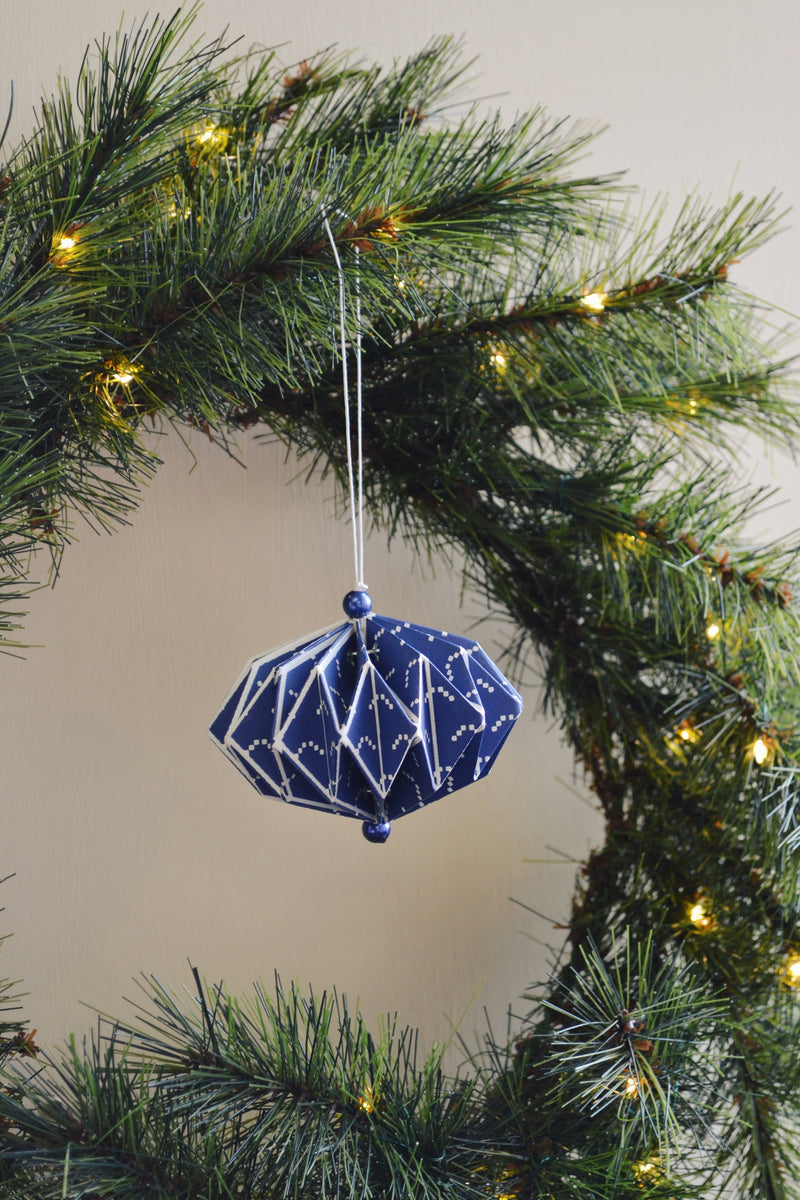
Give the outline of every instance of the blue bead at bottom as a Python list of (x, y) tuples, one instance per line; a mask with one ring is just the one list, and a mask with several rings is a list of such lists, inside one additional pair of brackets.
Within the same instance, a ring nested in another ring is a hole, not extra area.
[(391, 822), (387, 821), (373, 823), (365, 821), (362, 825), (362, 832), (365, 839), (372, 843), (378, 844), (386, 842), (391, 832)]

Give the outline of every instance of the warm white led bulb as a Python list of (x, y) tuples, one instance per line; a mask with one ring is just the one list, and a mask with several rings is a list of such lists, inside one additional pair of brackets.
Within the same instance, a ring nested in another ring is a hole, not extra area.
[(769, 752), (767, 744), (760, 736), (753, 745), (752, 752), (753, 758), (757, 765), (762, 765), (767, 759)]
[(581, 306), (591, 313), (599, 313), (603, 311), (608, 298), (607, 295), (600, 293), (592, 293), (581, 297), (580, 302)]

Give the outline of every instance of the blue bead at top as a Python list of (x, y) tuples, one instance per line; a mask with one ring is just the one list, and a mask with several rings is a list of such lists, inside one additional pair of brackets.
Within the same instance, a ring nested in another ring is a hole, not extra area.
[(372, 601), (368, 592), (360, 590), (353, 590), (346, 594), (343, 601), (343, 609), (347, 616), (353, 619), (359, 619), (367, 616), (372, 607)]

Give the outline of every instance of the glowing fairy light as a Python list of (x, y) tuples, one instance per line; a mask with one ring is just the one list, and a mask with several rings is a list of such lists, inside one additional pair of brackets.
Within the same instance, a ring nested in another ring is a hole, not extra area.
[(56, 267), (65, 267), (69, 265), (78, 246), (78, 238), (73, 228), (69, 230), (55, 233), (52, 238), (51, 253), (51, 260)]
[(752, 756), (757, 765), (763, 765), (769, 755), (769, 748), (767, 742), (760, 736), (754, 743), (752, 747)]
[(183, 207), (179, 207), (177, 203), (173, 201), (168, 210), (168, 215), (173, 218), (181, 216), (188, 220), (192, 213), (192, 209), (190, 205)]
[(493, 367), (500, 373), (504, 372), (508, 364), (507, 356), (497, 350), (490, 355), (490, 361)]
[(706, 637), (711, 641), (718, 639), (721, 633), (721, 626), (714, 620), (710, 620), (706, 628)]
[(665, 740), (668, 747), (684, 762), (686, 749), (697, 744), (702, 739), (702, 731), (696, 727), (690, 719), (686, 719), (673, 729), (671, 734), (666, 736)]
[(688, 411), (688, 415), (693, 417), (697, 415), (701, 407), (707, 403), (707, 399), (701, 392), (696, 389), (690, 389), (688, 395), (688, 402), (687, 407)]
[(594, 292), (581, 297), (579, 303), (585, 310), (594, 314), (598, 314), (603, 311), (608, 300), (607, 294)]
[(658, 1161), (653, 1159), (634, 1164), (633, 1169), (634, 1173), (639, 1177), (655, 1174), (658, 1168)]
[(211, 145), (227, 140), (227, 131), (214, 125), (209, 125), (204, 130), (199, 139), (201, 143)]
[(105, 369), (96, 376), (96, 384), (102, 392), (106, 393), (115, 386), (119, 386), (127, 390), (141, 373), (141, 367), (130, 362), (122, 357), (112, 361), (107, 361), (104, 365)]
[(689, 906), (688, 915), (689, 920), (698, 932), (706, 932), (714, 928), (715, 922), (706, 901), (702, 898), (698, 898)]
[(357, 1098), (359, 1108), (364, 1112), (368, 1114), (374, 1112), (374, 1096), (372, 1088), (368, 1086), (364, 1089), (364, 1093)]
[(629, 1074), (626, 1079), (625, 1086), (625, 1095), (631, 1098), (639, 1093), (639, 1085), (637, 1080), (633, 1075)]
[(782, 959), (779, 970), (779, 974), (780, 982), (786, 987), (792, 989), (800, 989), (800, 953), (795, 949)]
[(208, 121), (201, 132), (196, 136), (196, 143), (202, 152), (213, 152), (217, 151), (221, 153), (227, 148), (231, 131)]
[(652, 1157), (633, 1164), (632, 1170), (639, 1184), (643, 1186), (661, 1181), (664, 1177), (664, 1172), (661, 1161), (658, 1157)]

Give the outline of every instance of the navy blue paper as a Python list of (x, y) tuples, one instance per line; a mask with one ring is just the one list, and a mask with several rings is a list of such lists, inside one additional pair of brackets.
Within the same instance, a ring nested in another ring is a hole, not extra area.
[(373, 822), (388, 822), (486, 776), (521, 711), (523, 700), (475, 641), (382, 616), (370, 615), (332, 627), (251, 660), (243, 671), (210, 727), (211, 737), (260, 793), (284, 801)]

